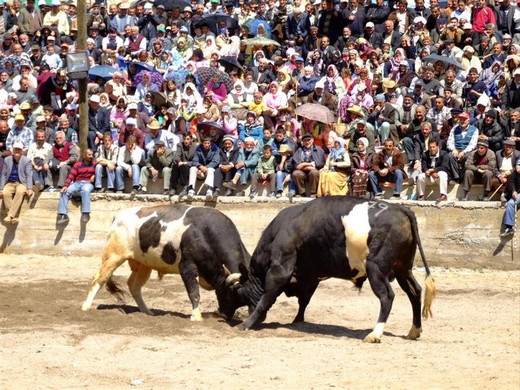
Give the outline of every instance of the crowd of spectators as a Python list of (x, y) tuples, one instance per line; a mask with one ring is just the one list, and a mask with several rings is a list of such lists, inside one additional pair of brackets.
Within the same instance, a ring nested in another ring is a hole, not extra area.
[[(166, 1), (100, 2), (88, 2), (86, 48), (90, 60), (87, 146), (94, 154), (91, 190), (123, 192), (125, 176), (130, 177), (132, 193), (149, 193), (149, 179), (163, 181), (163, 194), (194, 197), (198, 179), (203, 181), (207, 199), (240, 194), (251, 183), (251, 198), (265, 185), (268, 197), (346, 195), (383, 197), (382, 183), (393, 182), (393, 196), (399, 199), (403, 184), (416, 184), (417, 200), (425, 199), (425, 186), (439, 182), (440, 201), (446, 201), (449, 181), (463, 184), (465, 201), (474, 182), (483, 183), (482, 200), (489, 200), (496, 188), (501, 194), (515, 168), (520, 152), (520, 7), (508, 0), (454, 0), (376, 1), (346, 0), (262, 0)], [(32, 161), (33, 176), (26, 188), (67, 192), (76, 164), (85, 164), (86, 151), (79, 152), (78, 84), (67, 75), (67, 54), (77, 50), (77, 5), (73, 1), (43, 0), (8, 1), (0, 4), (0, 128), (0, 149), (3, 159), (14, 154), (14, 146), (22, 146), (21, 153)], [(323, 109), (335, 114), (334, 122), (322, 124), (317, 113)], [(311, 102), (319, 105), (315, 112), (299, 110)], [(504, 202), (514, 195), (506, 191), (502, 196)]]

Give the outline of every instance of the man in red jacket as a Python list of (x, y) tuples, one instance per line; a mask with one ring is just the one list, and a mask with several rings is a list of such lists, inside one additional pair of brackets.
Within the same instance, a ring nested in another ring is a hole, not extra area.
[(87, 149), (83, 155), (83, 159), (75, 163), (68, 176), (64, 186), (61, 190), (61, 195), (59, 201), (57, 223), (59, 225), (69, 222), (68, 213), (68, 202), (71, 196), (77, 195), (81, 195), (81, 212), (82, 210), (81, 222), (87, 223), (90, 218), (90, 195), (94, 188), (93, 183), (95, 179), (95, 168), (96, 162), (94, 159), (94, 154), (91, 149)]

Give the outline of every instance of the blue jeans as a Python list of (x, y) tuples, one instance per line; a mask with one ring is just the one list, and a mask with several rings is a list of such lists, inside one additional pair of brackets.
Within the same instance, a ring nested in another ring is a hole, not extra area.
[[(509, 199), (506, 205), (506, 208), (504, 216), (504, 224), (510, 226), (514, 226), (515, 224), (515, 202), (513, 198)], [(520, 206), (520, 196), (516, 200), (517, 208), (519, 204)]]
[[(116, 189), (119, 191), (124, 189), (124, 176), (129, 174), (123, 168), (118, 166), (115, 171), (115, 175)], [(132, 174), (132, 187), (136, 189), (139, 185), (140, 175), (140, 166), (137, 164), (131, 164)]]
[(81, 211), (84, 213), (90, 213), (90, 195), (94, 188), (94, 186), (88, 181), (82, 181), (78, 182), (74, 182), (68, 187), (66, 192), (61, 193), (59, 201), (58, 209), (58, 213), (66, 215), (68, 214), (68, 202), (71, 196), (78, 195), (78, 193), (81, 197)]
[(384, 181), (395, 182), (394, 195), (400, 195), (402, 190), (403, 182), (403, 173), (399, 168), (392, 173), (390, 173), (383, 177), (379, 176), (375, 171), (369, 171), (369, 180), (372, 186), (375, 195), (381, 195), (383, 192), (379, 184), (380, 181)]
[[(291, 175), (287, 172), (281, 171), (277, 171), (276, 174), (276, 191), (283, 191), (283, 183), (286, 177)], [(296, 191), (292, 178), (289, 182), (289, 192), (295, 193)]]
[(114, 189), (115, 173), (115, 169), (114, 171), (110, 171), (107, 167), (100, 165), (102, 164), (97, 164), (95, 167), (95, 188), (99, 188), (98, 189), (102, 187), (102, 182), (103, 174), (105, 171), (107, 178), (107, 188), (112, 190)]

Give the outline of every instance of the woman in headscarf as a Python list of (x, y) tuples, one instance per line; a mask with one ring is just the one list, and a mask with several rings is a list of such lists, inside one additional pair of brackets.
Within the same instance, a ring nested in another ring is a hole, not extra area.
[(184, 61), (188, 61), (192, 57), (193, 53), (192, 49), (187, 45), (186, 38), (181, 36), (177, 41), (177, 44), (174, 50), (175, 51), (180, 54), (183, 60)]
[(211, 78), (208, 82), (206, 86), (206, 96), (209, 96), (213, 99), (211, 100), (219, 106), (217, 107), (221, 107), (223, 102), (227, 99), (227, 90), (224, 82), (220, 74), (215, 70)]
[(164, 74), (162, 75), (169, 73), (172, 69), (173, 61), (171, 56), (166, 50), (162, 50), (161, 52), (154, 60), (155, 67), (159, 73)]
[(488, 68), (484, 69), (480, 77), (486, 86), (489, 92), (491, 97), (496, 98), (498, 93), (498, 82), (500, 78), (503, 74), (502, 65), (500, 61), (494, 61), (492, 65)]
[(401, 48), (396, 49), (393, 57), (385, 64), (383, 73), (385, 78), (390, 78), (396, 81), (396, 78), (399, 73), (399, 68), (401, 61), (406, 60), (406, 56), (404, 50)]
[(214, 36), (210, 35), (207, 35), (205, 41), (205, 45), (203, 49), (204, 58), (209, 61), (213, 52), (218, 51), (218, 49), (216, 45)]
[(264, 102), (271, 112), (271, 116), (274, 117), (278, 115), (278, 110), (282, 107), (287, 107), (287, 96), (281, 89), (277, 81), (272, 81), (269, 86), (269, 90), (264, 97)]
[(423, 57), (424, 58), (430, 55), (430, 48), (428, 47), (423, 47), (419, 52), (419, 54), (415, 60), (415, 69), (417, 70), (427, 65), (427, 63), (423, 61)]
[(366, 196), (368, 179), (368, 173), (370, 169), (373, 152), (368, 149), (369, 145), (369, 141), (366, 137), (362, 137), (357, 140), (357, 151), (353, 153), (352, 157), (351, 186), (352, 188), (351, 195), (364, 198)]
[(125, 121), (128, 116), (127, 104), (127, 100), (124, 96), (120, 96), (117, 100), (116, 104), (112, 108), (110, 111), (110, 120), (114, 128), (120, 129), (125, 122)]
[(154, 105), (154, 100), (152, 94), (148, 92), (147, 94), (146, 92), (144, 99), (140, 100), (138, 103), (138, 112), (142, 112), (146, 114), (150, 117), (154, 117), (156, 113), (156, 109)]
[(479, 57), (475, 53), (475, 49), (471, 46), (468, 45), (463, 48), (463, 55), (461, 61), (460, 61), (466, 75), (472, 67), (476, 68), (479, 74), (482, 72), (482, 65)]
[(183, 93), (182, 94), (181, 99), (186, 99), (187, 106), (191, 111), (195, 111), (197, 107), (202, 106), (202, 98), (195, 85), (191, 82), (187, 82), (184, 87)]
[(336, 96), (341, 97), (346, 91), (345, 84), (337, 69), (334, 65), (329, 65), (327, 68), (326, 74), (321, 80), (325, 86), (324, 90), (329, 92)]
[(231, 109), (232, 108), (228, 106), (224, 106), (221, 111), (222, 115), (221, 123), (224, 135), (231, 135), (236, 141), (238, 138), (238, 122)]
[(327, 196), (348, 195), (348, 174), (351, 164), (348, 152), (345, 149), (345, 141), (341, 138), (336, 138), (334, 142), (334, 146), (328, 157), (325, 166), (320, 171), (317, 197)]
[(149, 91), (158, 91), (158, 89), (156, 85), (152, 83), (151, 77), (151, 73), (148, 71), (144, 71), (143, 75), (142, 80), (137, 86), (136, 91), (134, 95), (137, 99), (138, 100), (142, 101), (145, 97)]
[(171, 101), (177, 107), (180, 105), (182, 92), (181, 91), (177, 86), (177, 84), (174, 79), (169, 79), (162, 82), (162, 90), (165, 95), (166, 95), (167, 99)]

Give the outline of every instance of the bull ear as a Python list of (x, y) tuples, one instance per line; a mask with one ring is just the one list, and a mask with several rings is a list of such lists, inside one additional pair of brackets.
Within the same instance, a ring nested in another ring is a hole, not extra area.
[(239, 266), (239, 270), (241, 274), (240, 281), (242, 283), (243, 283), (249, 279), (249, 272), (246, 266), (242, 263), (240, 263)]

